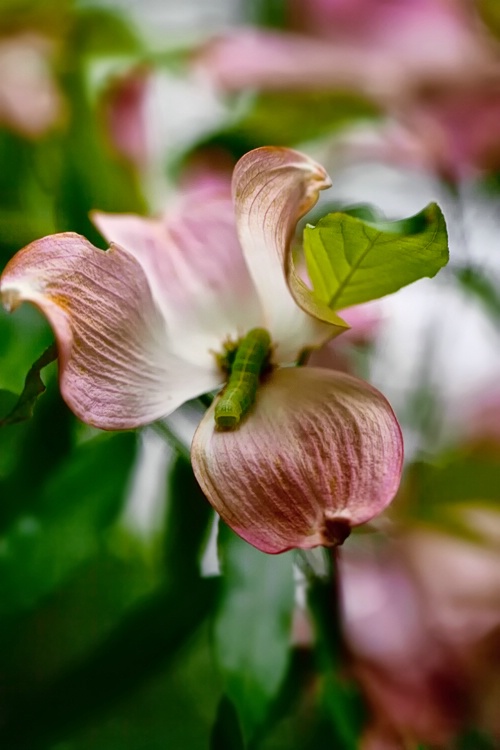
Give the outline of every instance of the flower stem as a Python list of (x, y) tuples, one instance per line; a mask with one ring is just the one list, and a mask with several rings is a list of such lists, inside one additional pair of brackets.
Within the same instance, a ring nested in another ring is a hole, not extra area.
[(338, 574), (338, 551), (334, 548), (328, 556), (328, 573), (326, 578), (311, 580), (308, 595), (308, 603), (315, 627), (317, 660), (323, 678), (322, 703), (331, 723), (340, 747), (355, 750), (358, 746), (359, 738), (364, 719), (364, 707), (355, 685), (345, 673), (347, 658), (347, 650), (344, 642), (341, 624), (340, 588)]

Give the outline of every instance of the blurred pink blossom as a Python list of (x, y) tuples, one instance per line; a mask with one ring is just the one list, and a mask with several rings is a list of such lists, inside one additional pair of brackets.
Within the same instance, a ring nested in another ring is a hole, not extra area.
[(487, 389), (482, 393), (471, 403), (465, 406), (465, 412), (464, 439), (473, 444), (479, 444), (484, 451), (486, 443), (500, 455), (500, 389), (496, 383), (489, 389)]
[(435, 172), (446, 180), (454, 181), (473, 176), (485, 170), (493, 171), (500, 167), (500, 77), (497, 81), (472, 83), (458, 87), (440, 88), (426, 92), (417, 97), (408, 99), (393, 113), (393, 117), (380, 125), (345, 131), (338, 140), (337, 151), (340, 159), (357, 160), (374, 159)]
[(448, 748), (452, 739), (471, 722), (488, 722), (486, 729), (499, 735), (500, 727), (488, 713), (491, 693), (496, 689), (494, 681), (495, 666), (490, 654), (500, 643), (500, 514), (491, 508), (470, 506), (459, 511), (476, 538), (463, 538), (441, 529), (418, 527), (399, 532), (396, 539), (373, 542), (365, 537), (341, 553), (341, 573), (345, 637), (351, 653), (353, 673), (358, 680), (371, 708), (371, 723), (365, 737), (364, 750), (399, 747), (403, 741), (428, 743), (437, 748)]
[(58, 123), (64, 115), (63, 101), (52, 70), (51, 59), (55, 50), (49, 39), (34, 33), (25, 33), (0, 39), (0, 123), (28, 138), (39, 138)]
[(381, 309), (377, 301), (355, 306), (340, 312), (342, 319), (351, 326), (342, 336), (335, 340), (330, 341), (312, 352), (308, 361), (309, 365), (354, 373), (354, 365), (352, 359), (353, 347), (368, 346), (375, 341), (377, 334), (380, 330), (383, 320)]
[(146, 100), (148, 93), (150, 71), (141, 68), (133, 70), (111, 82), (105, 94), (103, 105), (112, 142), (118, 151), (139, 168), (145, 166), (152, 157), (145, 117)]
[(352, 0), (315, 0), (311, 3), (296, 0), (290, 4), (294, 33), (242, 29), (208, 42), (197, 55), (197, 62), (222, 90), (349, 90), (373, 100), (389, 118), (388, 126), (379, 131), (376, 140), (353, 140), (351, 153), (381, 158), (434, 170), (448, 179), (458, 179), (480, 169), (497, 167), (500, 162), (500, 137), (497, 125), (500, 114), (500, 58), (496, 42), (488, 36), (472, 6), (453, 0)]
[(478, 74), (498, 69), (490, 55), (493, 44), (480, 30), (477, 18), (460, 3), (449, 0), (415, 0), (404, 2), (393, 0), (355, 0), (351, 3), (321, 0), (311, 3), (292, 3), (292, 18), (299, 20), (297, 33), (276, 33), (242, 29), (211, 41), (200, 53), (199, 61), (223, 89), (236, 90), (248, 87), (271, 89), (348, 87), (374, 97), (395, 98), (427, 85), (450, 80), (475, 80)]

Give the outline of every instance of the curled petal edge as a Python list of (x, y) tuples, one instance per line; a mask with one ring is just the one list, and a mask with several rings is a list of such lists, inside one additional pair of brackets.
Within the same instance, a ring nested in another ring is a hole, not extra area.
[(297, 274), (293, 265), (292, 246), (297, 223), (317, 202), (320, 191), (331, 186), (331, 181), (323, 167), (305, 155), (291, 149), (278, 147), (262, 147), (245, 154), (236, 165), (233, 175), (233, 193), (238, 234), (246, 261), (263, 306), (267, 326), (278, 343), (278, 361), (293, 361), (303, 349), (316, 347), (350, 327), (336, 313), (317, 300)]
[(33, 302), (49, 320), (58, 343), (60, 389), (67, 404), (80, 419), (102, 429), (131, 429), (151, 422), (174, 411), (183, 402), (220, 385), (221, 377), (214, 362), (213, 370), (198, 368), (169, 352), (165, 322), (153, 299), (146, 277), (140, 265), (129, 253), (114, 245), (107, 251), (97, 249), (83, 237), (74, 233), (61, 233), (37, 240), (16, 254), (8, 264), (0, 278), (0, 296), (7, 310), (13, 310), (24, 301)]

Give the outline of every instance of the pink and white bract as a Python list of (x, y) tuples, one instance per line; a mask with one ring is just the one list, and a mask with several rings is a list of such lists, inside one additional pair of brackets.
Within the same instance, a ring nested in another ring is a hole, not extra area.
[(386, 399), (371, 386), (348, 375), (318, 368), (275, 368), (296, 362), (304, 350), (320, 346), (347, 327), (340, 318), (317, 304), (292, 267), (291, 245), (298, 220), (316, 203), (319, 192), (331, 184), (323, 168), (295, 150), (262, 147), (245, 155), (234, 168), (231, 197), (229, 186), (219, 180), (185, 192), (169, 215), (158, 219), (96, 213), (93, 220), (112, 246), (103, 252), (75, 233), (64, 233), (37, 240), (19, 252), (7, 266), (1, 278), (2, 303), (11, 311), (25, 300), (33, 303), (48, 317), (58, 342), (61, 394), (79, 419), (103, 429), (132, 429), (166, 416), (186, 401), (223, 385), (226, 377), (217, 358), (228, 341), (236, 342), (255, 326), (267, 328), (272, 338), (272, 371), (258, 392), (256, 403), (238, 429), (230, 432), (216, 431), (212, 407), (204, 417), (193, 440), (192, 457), (195, 474), (213, 507), (241, 536), (263, 551), (275, 553), (294, 547), (339, 544), (353, 526), (368, 521), (390, 504), (399, 484), (403, 451), (400, 427)]

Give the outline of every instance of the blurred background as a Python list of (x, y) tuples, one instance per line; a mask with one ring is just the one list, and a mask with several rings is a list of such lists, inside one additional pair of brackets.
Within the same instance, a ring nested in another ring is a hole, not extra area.
[[(391, 220), (407, 217), (436, 200), (446, 214), (451, 262), (436, 278), (423, 280), (391, 296), (345, 312), (352, 330), (315, 356), (318, 363), (360, 375), (381, 390), (391, 402), (405, 432), (406, 466), (400, 493), (386, 514), (350, 537), (340, 552), (334, 581), (324, 575), (331, 563), (326, 554), (265, 556), (221, 528), (218, 564), (215, 519), (190, 470), (188, 445), (199, 412), (190, 404), (168, 422), (175, 441), (151, 427), (136, 433), (102, 433), (77, 421), (60, 398), (54, 363), (42, 371), (46, 388), (28, 421), (0, 424), (0, 747), (10, 750), (157, 750), (161, 748), (286, 750), (429, 748), (479, 750), (499, 747), (500, 738), (500, 73), (500, 13), (496, 0), (141, 0), (94, 2), (83, 0), (0, 0), (0, 270), (23, 245), (53, 232), (75, 231), (106, 247), (88, 216), (90, 209), (151, 215), (163, 212), (183, 184), (215, 170), (227, 173), (240, 155), (259, 145), (293, 145), (321, 162), (334, 180), (309, 221), (331, 210), (371, 204)], [(25, 305), (12, 317), (0, 311), (0, 419), (9, 415), (32, 365), (54, 338), (38, 311)]]

